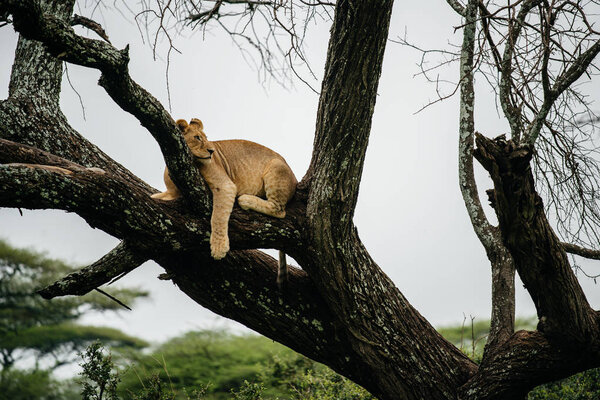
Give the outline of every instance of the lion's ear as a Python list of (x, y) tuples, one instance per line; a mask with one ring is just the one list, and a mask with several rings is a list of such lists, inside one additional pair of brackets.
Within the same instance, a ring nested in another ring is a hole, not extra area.
[(202, 121), (196, 118), (193, 118), (190, 122), (190, 124), (195, 124), (199, 125), (200, 129), (203, 129), (203, 125)]
[(180, 119), (176, 121), (176, 123), (179, 128), (183, 133), (188, 126), (188, 123), (183, 119)]

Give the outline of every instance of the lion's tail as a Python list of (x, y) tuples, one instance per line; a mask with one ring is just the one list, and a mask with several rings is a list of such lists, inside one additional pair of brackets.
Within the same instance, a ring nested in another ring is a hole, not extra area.
[(279, 265), (277, 279), (277, 286), (281, 292), (284, 288), (284, 287), (288, 280), (289, 271), (286, 258), (286, 254), (280, 250), (279, 253)]

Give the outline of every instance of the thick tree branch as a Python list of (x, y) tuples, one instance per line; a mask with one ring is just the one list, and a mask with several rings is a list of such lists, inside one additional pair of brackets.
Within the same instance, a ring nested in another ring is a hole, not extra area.
[[(377, 92), (392, 5), (392, 1), (370, 0), (351, 0), (337, 3), (318, 110), (316, 134), (310, 168), (301, 185), (310, 187), (307, 209), (310, 245), (307, 253), (295, 257), (309, 274), (330, 308), (345, 324), (351, 335), (351, 348), (367, 361), (365, 369), (377, 381), (364, 386), (381, 399), (401, 398), (410, 399), (446, 399), (452, 396), (458, 382), (465, 382), (473, 372), (474, 365), (438, 335), (435, 331), (407, 301), (390, 280), (373, 261), (362, 244), (352, 223)], [(430, 379), (425, 383), (415, 375), (426, 368)], [(425, 353), (418, 349), (430, 349)]]
[(82, 37), (75, 34), (68, 22), (49, 14), (43, 14), (39, 2), (35, 0), (5, 0), (0, 4), (0, 8), (9, 10), (13, 15), (15, 29), (28, 38), (41, 41), (46, 44), (50, 53), (61, 59), (83, 66), (99, 69), (102, 73), (99, 83), (120, 107), (135, 116), (159, 143), (173, 180), (184, 195), (199, 212), (206, 211), (209, 207), (208, 193), (197, 168), (190, 168), (193, 163), (187, 146), (173, 120), (158, 100), (132, 80), (128, 72), (128, 48), (119, 51), (107, 43)]
[[(129, 184), (99, 169), (77, 167), (69, 168), (31, 164), (14, 163), (0, 165), (0, 205), (6, 207), (16, 207), (36, 209), (60, 209), (76, 213), (85, 219), (92, 227), (97, 227), (118, 238), (133, 237), (139, 239), (155, 240), (165, 235), (161, 243), (170, 247), (182, 246), (177, 237), (178, 232), (167, 224), (172, 216), (164, 212), (161, 205), (145, 199), (148, 193), (137, 190)], [(202, 237), (206, 227), (202, 225), (197, 234), (197, 240)], [(156, 218), (153, 222), (150, 218)]]
[(191, 252), (179, 252), (168, 254), (162, 254), (155, 260), (169, 271), (168, 278), (196, 302), (221, 315), (239, 321), (254, 330), (312, 358), (326, 363), (339, 372), (368, 386), (367, 378), (372, 382), (374, 377), (365, 378), (364, 370), (366, 361), (350, 347), (348, 333), (338, 315), (330, 310), (305, 272), (291, 267), (288, 284), (283, 295), (278, 289), (274, 277), (277, 272), (278, 264), (275, 259), (259, 251), (249, 250), (247, 251), (233, 251), (222, 261), (214, 261), (207, 253)]
[[(41, 102), (58, 109), (60, 89), (62, 78), (62, 61), (48, 56), (45, 51), (39, 51), (36, 45), (20, 39), (17, 46), (13, 68), (9, 85), (9, 97), (27, 97), (30, 102), (37, 103)], [(66, 19), (70, 17), (74, 0), (68, 0), (59, 2), (45, 2), (39, 6), (42, 12), (54, 15), (58, 18)], [(8, 11), (3, 0), (0, 4), (0, 9)], [(19, 63), (18, 59), (29, 59), (30, 63)]]
[[(326, 209), (335, 214), (324, 218), (348, 229), (352, 227), (352, 220), (356, 204), (375, 103), (391, 13), (392, 0), (372, 0), (362, 2), (354, 7), (351, 2), (342, 2), (337, 5), (320, 98), (312, 160), (306, 178), (310, 180), (309, 215), (319, 213)], [(373, 26), (367, 31), (356, 31), (355, 26)]]
[(596, 341), (599, 333), (596, 313), (591, 309), (581, 288), (570, 266), (564, 249), (547, 221), (541, 199), (535, 191), (532, 173), (529, 165), (532, 155), (531, 147), (524, 145), (518, 145), (501, 137), (491, 141), (478, 133), (476, 137), (477, 149), (474, 154), (478, 160), (490, 174), (494, 183), (494, 203), (504, 242), (515, 260), (515, 266), (536, 307), (540, 321), (538, 329), (545, 333), (547, 337), (567, 346), (582, 348)]
[[(99, 168), (87, 168), (35, 148), (0, 139), (0, 162), (6, 165), (0, 165), (0, 205), (9, 207), (42, 208), (53, 208), (76, 212), (94, 226), (102, 229), (113, 236), (123, 239), (129, 237), (138, 240), (144, 237), (164, 244), (171, 248), (198, 248), (208, 245), (210, 211), (204, 214), (191, 213), (182, 202), (157, 202), (149, 198), (150, 190)], [(285, 219), (277, 219), (260, 214), (247, 212), (236, 207), (230, 221), (231, 230), (230, 235), (232, 248), (277, 248), (288, 251), (293, 255), (302, 249), (301, 229), (305, 207), (300, 192), (289, 206), (288, 215)]]
[(63, 158), (37, 148), (8, 140), (0, 139), (0, 164), (17, 163), (36, 164), (60, 167), (68, 170), (81, 171), (85, 170), (85, 167)]
[[(86, 167), (101, 168), (119, 175), (143, 189), (150, 190), (149, 186), (107, 155), (72, 128), (59, 108), (58, 100), (62, 75), (62, 62), (49, 55), (42, 43), (26, 39), (21, 36), (18, 41), (17, 50), (11, 76), (10, 95), (7, 100), (0, 102), (0, 137), (6, 139), (38, 148)], [(37, 162), (16, 159), (11, 162)]]
[(600, 365), (600, 360), (597, 347), (591, 348), (577, 352), (561, 349), (539, 332), (518, 331), (494, 353), (487, 363), (482, 363), (478, 372), (469, 383), (461, 388), (461, 399), (468, 400), (478, 400), (486, 398), (514, 400), (527, 398), (527, 393), (535, 387), (546, 382), (560, 379), (580, 371)]
[(460, 67), (460, 108), (459, 131), (459, 158), (458, 162), (459, 178), (459, 185), (471, 223), (478, 237), (488, 252), (496, 248), (499, 242), (499, 235), (488, 221), (480, 201), (473, 169), (474, 123), (474, 115), (475, 93), (473, 85), (473, 61), (476, 29), (477, 7), (478, 0), (470, 0), (465, 11), (465, 19)]
[(136, 252), (126, 241), (122, 241), (120, 244), (100, 259), (92, 264), (70, 274), (45, 288), (38, 291), (41, 296), (47, 299), (51, 299), (58, 296), (73, 295), (83, 295), (118, 277), (125, 275), (145, 262), (149, 259), (140, 252)]

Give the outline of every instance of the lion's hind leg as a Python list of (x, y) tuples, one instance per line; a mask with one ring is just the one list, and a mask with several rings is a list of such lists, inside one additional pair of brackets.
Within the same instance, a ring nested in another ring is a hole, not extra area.
[(268, 215), (279, 218), (285, 218), (285, 211), (282, 206), (271, 201), (265, 200), (256, 196), (244, 194), (238, 197), (238, 203), (242, 209), (247, 210), (252, 210)]
[(179, 195), (168, 191), (165, 192), (152, 194), (150, 198), (167, 201), (173, 200), (179, 197)]
[(263, 199), (257, 196), (245, 194), (239, 196), (238, 201), (239, 206), (246, 210), (250, 209), (264, 214), (279, 218), (284, 218), (286, 214), (285, 211), (285, 206), (294, 193), (296, 182), (295, 178), (286, 163), (276, 158), (268, 167), (263, 177), (263, 182), (267, 199)]
[(182, 195), (171, 179), (167, 168), (165, 168), (164, 173), (164, 181), (167, 189), (165, 192), (152, 194), (150, 198), (161, 200), (170, 201), (176, 199)]

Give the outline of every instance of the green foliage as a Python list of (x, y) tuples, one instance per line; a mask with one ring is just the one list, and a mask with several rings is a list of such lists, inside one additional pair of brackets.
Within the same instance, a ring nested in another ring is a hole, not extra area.
[[(312, 399), (368, 400), (374, 398), (366, 391), (350, 381), (332, 372), (328, 368), (263, 337), (252, 335), (237, 336), (223, 331), (201, 331), (188, 333), (165, 343), (150, 355), (139, 357), (136, 362), (122, 377), (123, 383), (118, 390), (124, 399), (186, 399), (184, 389), (200, 388), (204, 394), (202, 399), (219, 400), (231, 399), (240, 400), (285, 399), (289, 400)], [(154, 393), (172, 394), (176, 397), (136, 397), (135, 393), (145, 393), (149, 390)], [(152, 380), (151, 384), (142, 376), (150, 376)]]
[(126, 346), (139, 348), (146, 347), (148, 343), (140, 339), (128, 335), (117, 329), (105, 327), (84, 326), (70, 323), (65, 324), (36, 326), (25, 329), (16, 334), (8, 334), (2, 338), (2, 349), (13, 350), (20, 348), (29, 349), (34, 349), (43, 355), (52, 351), (62, 345), (67, 344), (76, 348), (82, 347), (95, 340), (99, 340), (117, 347)]
[[(258, 374), (254, 379), (244, 379), (240, 385), (227, 391), (217, 383), (210, 383), (210, 394), (207, 389), (208, 382), (196, 386), (188, 384), (188, 388), (196, 387), (198, 390), (188, 395), (179, 378), (168, 369), (166, 359), (171, 366), (178, 364), (178, 360), (156, 355), (149, 357), (159, 366), (160, 374), (153, 374), (145, 378), (136, 375), (136, 379), (141, 383), (140, 387), (119, 390), (119, 399), (146, 400), (212, 400), (216, 399), (239, 400), (376, 400), (373, 396), (359, 386), (322, 365), (289, 350), (280, 351), (283, 347), (262, 337), (251, 335), (237, 336), (221, 332), (189, 332), (164, 344), (160, 349), (168, 349), (170, 355), (182, 354), (188, 346), (193, 350), (198, 365), (217, 366), (218, 370), (226, 375), (230, 364), (225, 360), (219, 364), (218, 358), (237, 353), (244, 353), (250, 351), (247, 360), (262, 360), (257, 364)], [(529, 400), (585, 400), (600, 399), (600, 369), (585, 372), (567, 379), (538, 387), (529, 394)], [(130, 372), (139, 368), (130, 368)], [(245, 358), (237, 356), (237, 360)]]
[(4, 370), (0, 372), (0, 400), (57, 400), (78, 399), (77, 395), (73, 388), (66, 384), (55, 380), (48, 371), (24, 371), (12, 369), (14, 370)]
[(84, 360), (80, 365), (82, 368), (80, 384), (82, 385), (81, 395), (83, 400), (118, 400), (116, 392), (117, 386), (120, 381), (119, 374), (114, 371), (114, 365), (110, 354), (105, 356), (103, 353), (103, 348), (99, 342), (93, 342), (86, 350), (82, 356)]
[[(44, 357), (55, 360), (53, 368), (70, 361), (74, 353), (83, 349), (91, 341), (98, 339), (117, 345), (126, 345), (140, 347), (147, 346), (145, 342), (125, 335), (115, 329), (79, 326), (72, 323), (83, 314), (92, 310), (97, 311), (120, 310), (120, 305), (98, 293), (92, 293), (81, 297), (71, 296), (46, 301), (34, 292), (73, 271), (73, 267), (62, 261), (49, 258), (42, 254), (31, 250), (13, 248), (4, 241), (0, 241), (0, 369), (10, 369), (18, 359), (33, 356), (38, 360)], [(126, 302), (130, 302), (139, 297), (146, 296), (147, 292), (131, 289), (114, 290), (112, 294)]]
[(232, 390), (233, 398), (235, 400), (263, 400), (262, 395), (265, 389), (262, 383), (250, 383), (245, 380), (243, 385), (238, 391)]
[(301, 376), (297, 377), (292, 387), (294, 391), (293, 400), (375, 400), (375, 398), (362, 388), (354, 383), (330, 370), (317, 373), (310, 371)]
[[(151, 375), (146, 381), (141, 392), (136, 394), (131, 394), (133, 400), (174, 400), (178, 398), (175, 390), (171, 385), (167, 386), (160, 378), (158, 375)], [(186, 400), (199, 400), (203, 399), (206, 392), (206, 387), (195, 390), (188, 396), (187, 391), (184, 387), (181, 394)]]
[[(80, 374), (83, 378), (79, 381), (82, 387), (81, 395), (83, 400), (117, 400), (121, 398), (117, 394), (117, 387), (121, 380), (121, 375), (118, 371), (109, 352), (106, 356), (104, 349), (99, 342), (95, 342), (88, 347), (82, 356), (84, 360), (81, 365), (83, 370)], [(159, 376), (155, 374), (144, 380), (140, 379), (143, 388), (136, 393), (129, 391), (126, 397), (135, 400), (174, 400), (180, 398), (186, 400), (202, 400), (206, 391), (206, 387), (202, 387), (193, 391), (190, 396), (184, 387), (179, 394), (174, 388), (172, 384), (167, 385)]]
[(302, 400), (376, 400), (365, 389), (329, 369), (328, 367), (297, 354), (282, 358), (275, 356), (262, 373), (261, 380), (268, 386), (278, 386), (285, 394), (284, 399)]
[(158, 376), (178, 390), (185, 388), (198, 388), (210, 384), (207, 391), (215, 399), (227, 399), (231, 390), (240, 388), (247, 381), (256, 381), (264, 367), (272, 358), (274, 354), (293, 354), (292, 351), (277, 343), (256, 335), (237, 336), (223, 331), (196, 331), (170, 340), (159, 347), (149, 355), (133, 357), (135, 364), (123, 377), (121, 392), (137, 392), (143, 388), (140, 376)]
[(595, 400), (600, 399), (600, 369), (592, 369), (572, 376), (566, 379), (539, 386), (529, 393), (528, 400)]

